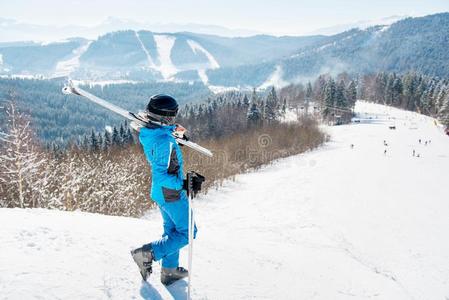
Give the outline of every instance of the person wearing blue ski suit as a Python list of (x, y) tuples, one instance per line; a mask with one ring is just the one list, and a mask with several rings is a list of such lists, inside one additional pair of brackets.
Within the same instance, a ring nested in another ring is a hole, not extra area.
[[(158, 128), (153, 129), (143, 128), (140, 131), (139, 140), (143, 147), (145, 155), (151, 166), (152, 174), (151, 197), (158, 205), (163, 219), (163, 228), (164, 230), (162, 239), (152, 242), (151, 245), (154, 256), (154, 260), (158, 260), (162, 259), (162, 267), (167, 268), (175, 268), (179, 266), (179, 249), (188, 244), (188, 213), (189, 211), (187, 193), (183, 188), (184, 181), (182, 152), (172, 135), (175, 126), (162, 126)], [(196, 235), (196, 227), (195, 225), (194, 236)]]
[[(188, 271), (179, 266), (179, 250), (188, 244), (189, 222), (189, 205), (187, 191), (187, 184), (183, 174), (183, 159), (181, 150), (172, 134), (176, 127), (174, 122), (178, 109), (176, 101), (170, 96), (160, 94), (151, 97), (146, 111), (148, 122), (147, 126), (139, 129), (139, 139), (152, 172), (151, 197), (158, 205), (163, 219), (163, 234), (161, 239), (152, 242), (130, 252), (134, 260), (140, 269), (144, 281), (152, 271), (152, 261), (162, 260), (161, 278), (162, 284), (170, 284), (175, 281), (188, 276)], [(202, 178), (201, 182), (193, 183), (193, 190), (194, 194), (201, 189), (201, 184), (205, 178), (198, 174)], [(197, 229), (195, 224), (194, 233), (195, 238)]]

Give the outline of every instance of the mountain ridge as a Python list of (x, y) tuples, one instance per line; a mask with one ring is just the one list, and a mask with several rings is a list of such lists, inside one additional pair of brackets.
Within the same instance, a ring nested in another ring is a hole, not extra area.
[[(401, 73), (411, 71), (415, 71), (434, 76), (449, 76), (449, 26), (449, 13), (442, 13), (421, 17), (403, 19), (390, 25), (379, 25), (361, 29), (353, 29), (330, 36), (302, 36), (298, 37), (261, 35), (233, 38), (187, 32), (170, 33), (128, 30), (110, 32), (93, 41), (81, 38), (69, 39), (63, 42), (46, 44), (26, 43), (0, 44), (0, 75), (37, 75), (45, 77), (69, 76), (75, 79), (86, 80), (181, 81), (201, 81), (205, 84), (224, 87), (281, 85), (310, 80), (323, 73), (335, 74), (341, 72), (357, 74), (384, 71)], [(69, 66), (64, 71), (57, 66)]]

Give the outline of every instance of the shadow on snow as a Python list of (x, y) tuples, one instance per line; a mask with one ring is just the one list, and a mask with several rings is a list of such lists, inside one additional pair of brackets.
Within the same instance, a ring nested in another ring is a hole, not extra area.
[[(180, 280), (166, 287), (167, 290), (175, 300), (182, 300), (187, 299), (187, 288), (188, 286), (186, 280)], [(162, 300), (164, 299), (160, 293), (149, 283), (143, 280), (140, 290), (140, 294), (142, 299), (149, 300)]]

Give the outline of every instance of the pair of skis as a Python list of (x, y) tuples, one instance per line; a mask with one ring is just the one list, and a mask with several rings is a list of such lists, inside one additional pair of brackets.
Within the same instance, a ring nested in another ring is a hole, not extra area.
[[(150, 123), (149, 121), (142, 118), (137, 114), (126, 110), (107, 101), (96, 96), (91, 94), (83, 89), (79, 87), (74, 85), (73, 81), (69, 81), (68, 84), (63, 87), (62, 92), (69, 95), (70, 94), (77, 95), (83, 97), (92, 102), (117, 114), (144, 127)], [(177, 135), (177, 133), (173, 131), (173, 136), (178, 144), (186, 146), (207, 156), (212, 157), (213, 155), (211, 151), (193, 142), (188, 140), (184, 135)]]

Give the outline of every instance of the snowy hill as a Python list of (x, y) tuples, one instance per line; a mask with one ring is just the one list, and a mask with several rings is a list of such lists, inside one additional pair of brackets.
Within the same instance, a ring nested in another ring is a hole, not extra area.
[[(449, 140), (431, 118), (379, 105), (359, 102), (356, 107), (360, 123), (328, 128), (333, 140), (319, 150), (285, 159), (256, 172), (238, 176), (235, 182), (228, 182), (225, 186), (198, 199), (195, 204), (199, 230), (194, 249), (193, 292), (195, 299), (449, 299), (449, 242), (447, 235), (449, 208), (446, 185), (449, 166)], [(183, 299), (186, 287), (184, 280), (165, 289), (158, 280), (160, 266), (156, 265), (149, 284), (143, 284), (129, 254), (129, 250), (158, 237), (162, 231), (161, 219), (157, 211), (151, 212), (143, 219), (104, 216), (77, 212), (64, 212), (41, 210), (0, 209), (0, 296), (6, 299)], [(187, 251), (181, 254), (185, 266)], [(395, 124), (396, 130), (388, 129)]]
[(354, 29), (321, 39), (312, 45), (302, 48), (288, 57), (281, 59), (269, 61), (263, 61), (257, 64), (210, 70), (207, 73), (210, 82), (215, 85), (230, 86), (244, 85), (258, 86), (267, 82), (274, 83), (278, 86), (282, 86), (291, 82), (306, 82), (315, 78), (321, 74), (329, 73), (334, 76), (343, 72), (358, 74), (364, 74), (381, 71), (403, 73), (413, 71), (432, 76), (448, 77), (449, 71), (449, 54), (447, 50), (449, 38), (449, 12), (421, 17), (401, 20), (390, 25), (382, 25), (370, 27), (363, 29)]

